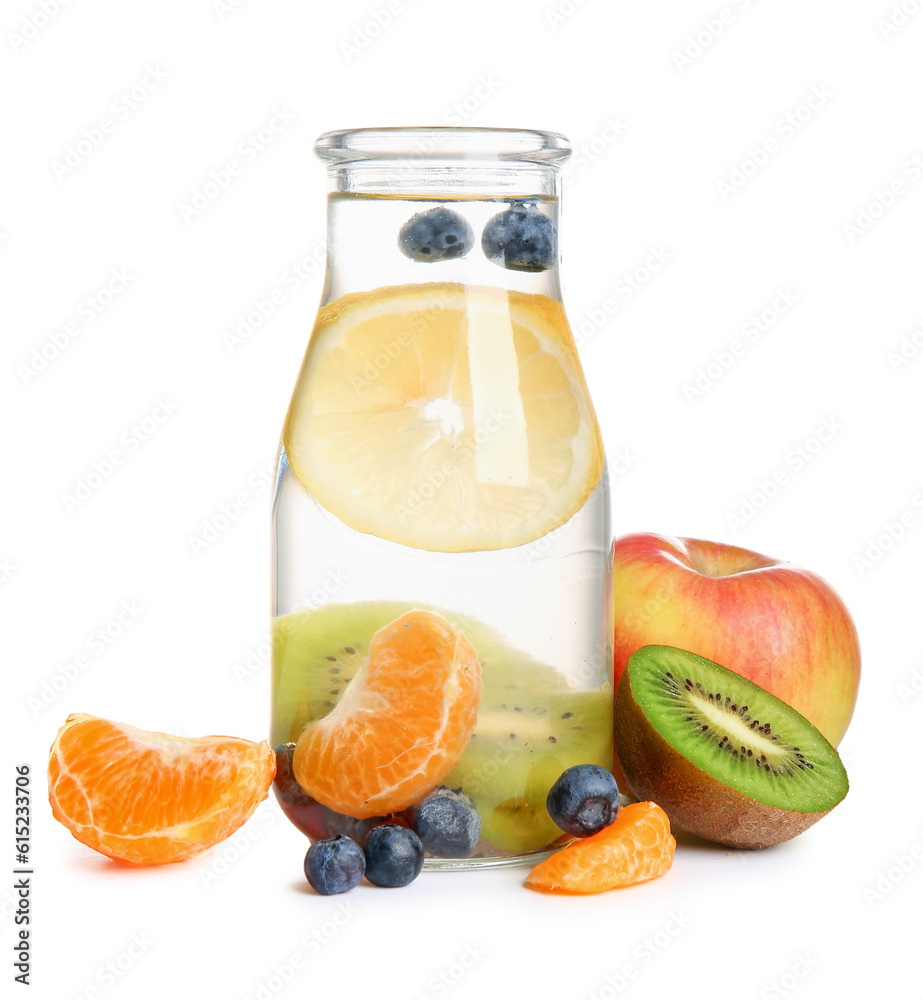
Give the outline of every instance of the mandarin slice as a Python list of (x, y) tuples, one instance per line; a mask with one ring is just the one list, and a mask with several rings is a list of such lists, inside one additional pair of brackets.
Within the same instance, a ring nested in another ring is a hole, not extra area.
[(665, 812), (653, 802), (639, 802), (624, 807), (613, 824), (591, 836), (577, 840), (533, 868), (524, 883), (532, 888), (550, 892), (595, 893), (652, 879), (664, 874), (672, 865), (676, 842), (671, 834), (669, 820)]
[(476, 723), (482, 685), (480, 665), (475, 651), (460, 629), (435, 612), (413, 610), (378, 630), (370, 640), (368, 656), (337, 704), (327, 716), (308, 725), (297, 742), (292, 766), (298, 783), (312, 798), (338, 812), (362, 819), (399, 811), (421, 800), (457, 764), (467, 746)]
[(139, 865), (163, 864), (190, 858), (228, 837), (246, 821), (267, 794), (275, 773), (275, 756), (269, 745), (226, 736), (183, 738), (145, 730), (85, 714), (70, 714), (51, 747), (48, 767), (49, 799), (53, 814), (80, 842), (111, 858)]

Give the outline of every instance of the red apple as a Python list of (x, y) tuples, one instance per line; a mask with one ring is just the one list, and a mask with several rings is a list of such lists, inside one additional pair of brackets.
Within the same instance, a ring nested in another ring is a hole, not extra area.
[(614, 678), (616, 686), (631, 654), (645, 644), (673, 645), (702, 655), (752, 680), (792, 706), (814, 724), (833, 745), (837, 745), (845, 733), (854, 711), (860, 674), (860, 653), (855, 626), (843, 602), (829, 584), (808, 570), (737, 547), (712, 542), (647, 534), (633, 534), (618, 539), (613, 548)]

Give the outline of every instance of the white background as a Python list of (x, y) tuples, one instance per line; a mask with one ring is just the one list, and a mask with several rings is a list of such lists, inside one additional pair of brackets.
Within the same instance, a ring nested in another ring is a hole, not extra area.
[[(3, 447), (0, 533), (5, 803), (2, 864), (13, 869), (12, 766), (28, 761), (36, 777), (33, 997), (121, 999), (290, 996), (458, 997), (725, 996), (904, 996), (917, 979), (923, 826), (914, 762), (923, 706), (918, 562), (923, 555), (921, 447), (923, 174), (910, 159), (922, 151), (923, 13), (912, 0), (894, 26), (889, 0), (751, 2), (392, 2), (390, 24), (377, 30), (388, 1), (166, 0), (156, 4), (71, 0), (49, 18), (35, 0), (6, 0), (0, 18), (0, 277), (3, 317), (0, 411)], [(325, 180), (311, 143), (325, 129), (384, 124), (467, 124), (546, 128), (566, 133), (577, 148), (564, 201), (565, 296), (615, 471), (615, 527), (729, 541), (812, 568), (836, 586), (858, 622), (865, 669), (855, 720), (841, 747), (853, 787), (843, 805), (796, 841), (759, 855), (681, 843), (672, 872), (652, 884), (590, 898), (545, 898), (520, 887), (524, 871), (425, 875), (405, 891), (358, 890), (329, 900), (310, 893), (300, 875), (305, 842), (268, 801), (231, 844), (166, 870), (124, 870), (85, 849), (51, 818), (43, 793), (47, 749), (68, 712), (85, 711), (176, 734), (233, 733), (259, 740), (268, 729), (268, 472), (320, 291), (319, 267), (240, 345), (224, 338), (295, 263), (321, 251)], [(231, 158), (242, 164), (231, 184), (188, 222), (180, 209)], [(741, 329), (782, 291), (797, 299), (754, 343)], [(251, 160), (236, 151), (281, 108), (292, 120)], [(115, 128), (67, 173), (54, 167), (104, 117)], [(76, 506), (65, 499), (116, 448), (123, 464)], [(235, 502), (241, 515), (197, 554), (189, 540)], [(0, 887), (5, 982), (13, 983), (11, 893)], [(619, 291), (656, 248), (669, 259), (629, 296)], [(118, 270), (128, 285), (101, 311), (90, 304)], [(89, 639), (121, 613), (128, 626), (106, 647)], [(746, 349), (727, 366), (700, 374), (737, 339)], [(39, 372), (32, 359), (57, 338), (67, 345)], [(133, 431), (160, 403), (162, 422), (142, 440)], [(302, 966), (287, 987), (276, 977), (295, 957)], [(130, 112), (119, 95), (147, 89)], [(63, 671), (83, 653), (82, 668), (65, 684)], [(767, 501), (765, 483), (780, 472), (783, 483)]]

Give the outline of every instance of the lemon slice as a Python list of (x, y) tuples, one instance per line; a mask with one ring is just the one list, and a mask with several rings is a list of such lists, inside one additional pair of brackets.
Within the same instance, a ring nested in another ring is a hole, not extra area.
[(486, 287), (430, 284), (392, 287), (344, 296), (320, 310), (282, 435), (290, 469), (323, 507), (354, 529), (411, 547), (448, 552), (490, 550), (527, 544), (561, 525), (581, 508), (599, 481), (603, 464), (602, 442), (562, 304), (545, 297)]

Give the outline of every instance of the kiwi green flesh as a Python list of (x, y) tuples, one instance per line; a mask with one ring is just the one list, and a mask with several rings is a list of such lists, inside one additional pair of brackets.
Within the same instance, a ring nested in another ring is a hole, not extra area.
[(366, 659), (371, 638), (380, 628), (412, 609), (436, 611), (461, 628), (478, 653), (484, 684), (481, 708), (496, 708), (511, 702), (518, 691), (565, 692), (571, 690), (566, 679), (553, 668), (508, 645), (498, 632), (478, 620), (429, 605), (392, 601), (371, 601), (346, 604), (331, 604), (278, 617), (272, 623), (273, 716), (271, 742), (295, 742), (307, 724), (328, 714), (338, 701), (349, 682)]
[(733, 846), (764, 847), (788, 839), (814, 823), (846, 796), (849, 780), (836, 752), (810, 722), (785, 703), (739, 675), (707, 659), (673, 647), (646, 646), (632, 655), (619, 687), (614, 716), (614, 729), (619, 761), (635, 795), (658, 802), (677, 826), (703, 837)]
[(612, 767), (612, 690), (575, 691), (560, 672), (508, 644), (497, 631), (474, 619), (431, 606), (391, 601), (328, 605), (279, 617), (273, 622), (273, 745), (297, 739), (307, 724), (330, 713), (366, 657), (373, 633), (411, 608), (436, 611), (461, 628), (478, 653), (483, 683), (476, 727), (463, 757), (441, 784), (461, 788), (473, 798), (482, 818), (482, 839), (507, 852), (524, 853), (546, 847), (562, 834), (548, 816), (545, 803), (550, 787), (566, 767), (587, 762)]

